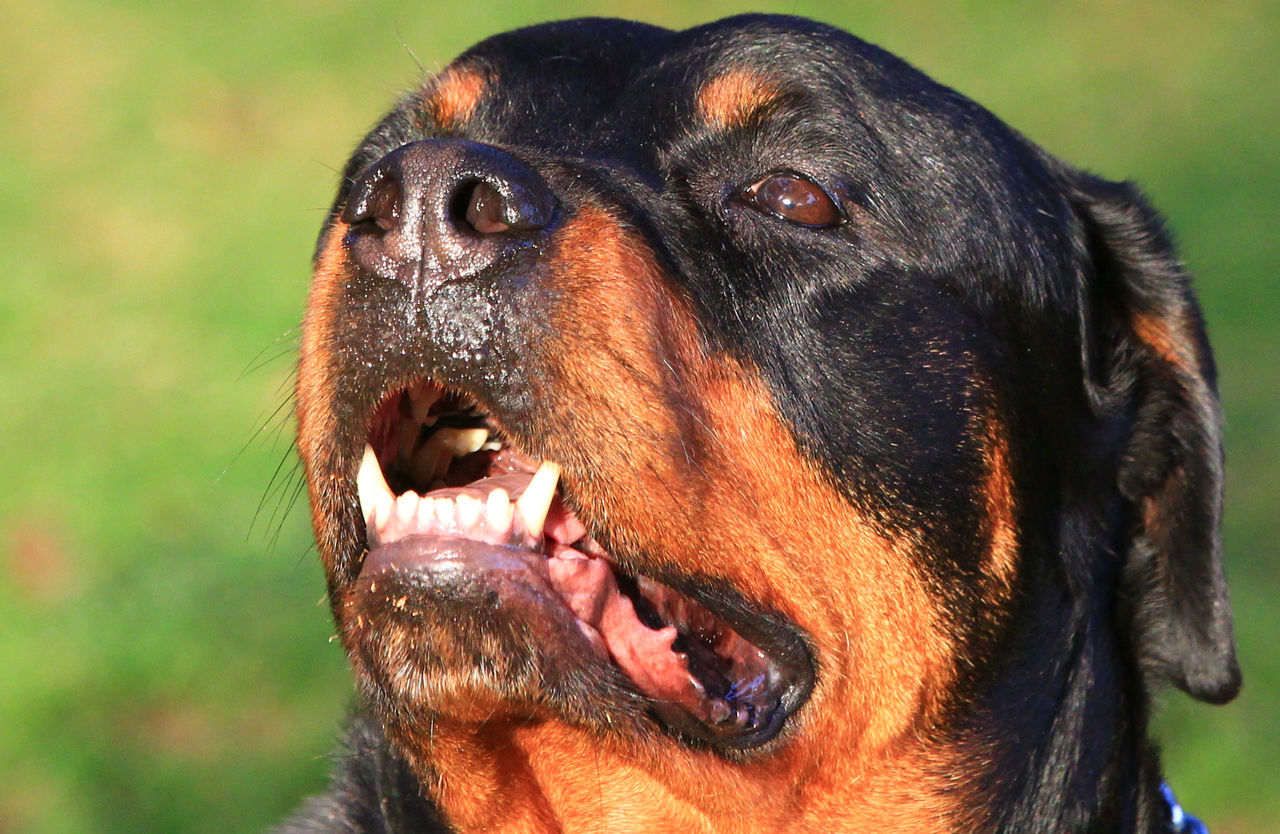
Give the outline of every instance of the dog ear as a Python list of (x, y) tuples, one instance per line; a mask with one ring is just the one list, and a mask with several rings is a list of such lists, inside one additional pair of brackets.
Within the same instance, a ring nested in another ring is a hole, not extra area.
[(1220, 410), (1213, 362), (1197, 302), (1160, 219), (1135, 187), (1075, 173), (1071, 178), (1072, 199), (1085, 225), (1091, 269), (1082, 326), (1091, 397), (1095, 408), (1116, 417), (1127, 427), (1118, 464), (1118, 489), (1130, 509), (1117, 615), (1128, 625), (1139, 664), (1148, 679), (1166, 679), (1198, 699), (1220, 704), (1235, 697), (1242, 681), (1235, 656), (1230, 609), (1220, 555), (1223, 466)]

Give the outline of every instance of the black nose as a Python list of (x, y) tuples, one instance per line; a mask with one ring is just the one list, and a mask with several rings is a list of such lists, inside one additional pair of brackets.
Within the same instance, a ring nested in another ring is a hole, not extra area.
[(350, 225), (350, 250), (358, 266), (369, 272), (402, 281), (412, 288), (476, 274), (513, 250), (529, 245), (532, 238), (551, 223), (558, 202), (547, 183), (537, 172), (516, 157), (492, 146), (461, 140), (432, 139), (407, 144), (390, 153), (367, 170), (353, 186), (341, 219)]

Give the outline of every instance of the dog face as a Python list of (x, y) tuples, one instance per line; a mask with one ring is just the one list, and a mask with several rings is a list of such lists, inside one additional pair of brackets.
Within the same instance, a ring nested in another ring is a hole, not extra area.
[(461, 828), (517, 819), (529, 831), (604, 806), (632, 826), (741, 824), (756, 831), (807, 818), (923, 829), (985, 819), (989, 794), (954, 776), (958, 767), (996, 777), (1019, 760), (994, 728), (1042, 687), (1070, 679), (1082, 633), (1095, 674), (1126, 703), (1145, 704), (1145, 684), (1161, 676), (1206, 699), (1226, 699), (1238, 683), (1216, 547), (1220, 464), (1213, 374), (1194, 302), (1152, 214), (1130, 188), (1089, 178), (1053, 160), (980, 108), (883, 52), (838, 31), (790, 18), (743, 17), (680, 33), (616, 21), (577, 21), (508, 33), (479, 44), (402, 102), (368, 135), (352, 157), (318, 246), (298, 380), (299, 443), (337, 624), (367, 699), (444, 813)]

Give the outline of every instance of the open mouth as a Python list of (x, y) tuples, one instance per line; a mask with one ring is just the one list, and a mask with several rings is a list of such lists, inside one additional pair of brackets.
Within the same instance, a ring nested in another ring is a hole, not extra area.
[[(559, 607), (554, 616), (570, 615), (593, 653), (615, 665), (646, 698), (654, 715), (671, 728), (724, 748), (752, 748), (774, 737), (788, 714), (804, 700), (812, 679), (812, 667), (792, 628), (780, 635), (778, 624), (730, 605), (717, 605), (718, 596), (692, 587), (689, 594), (624, 568), (597, 541), (572, 508), (572, 497), (555, 462), (537, 460), (520, 451), (471, 397), (425, 379), (389, 395), (375, 413), (356, 483), (369, 547), (359, 578), (371, 581), (384, 572), (411, 572), (449, 561), (452, 569), (519, 571), (542, 589), (543, 605)], [(546, 651), (576, 651), (570, 646), (547, 646)]]

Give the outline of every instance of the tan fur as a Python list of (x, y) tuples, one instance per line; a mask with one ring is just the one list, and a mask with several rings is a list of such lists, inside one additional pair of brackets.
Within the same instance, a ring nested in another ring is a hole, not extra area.
[(451, 66), (432, 79), (427, 88), (427, 107), (439, 129), (446, 130), (457, 128), (471, 117), (483, 96), (496, 79), (483, 69), (462, 64)]
[[(657, 735), (644, 745), (617, 734), (602, 738), (555, 720), (469, 724), (442, 719), (428, 737), (399, 738), (451, 821), (465, 831), (802, 831), (855, 830), (944, 833), (963, 826), (956, 797), (946, 793), (946, 773), (963, 757), (931, 736), (952, 672), (954, 648), (928, 593), (909, 539), (893, 539), (876, 530), (802, 454), (775, 412), (758, 376), (732, 357), (703, 345), (687, 302), (666, 283), (644, 247), (603, 210), (586, 209), (558, 232), (553, 283), (571, 303), (553, 325), (563, 343), (550, 353), (559, 359), (542, 395), (563, 397), (575, 407), (556, 410), (568, 424), (545, 432), (543, 454), (562, 463), (588, 518), (607, 520), (607, 528), (630, 531), (612, 546), (659, 553), (682, 570), (725, 579), (749, 598), (780, 611), (812, 636), (821, 665), (817, 686), (778, 748), (736, 764)], [(993, 501), (1004, 508), (1008, 490), (998, 454), (993, 460)]]
[[(333, 339), (334, 319), (339, 308), (338, 299), (347, 280), (349, 266), (343, 241), (349, 226), (336, 220), (321, 245), (321, 253), (317, 260), (304, 319), (295, 393), (295, 411), (300, 429), (297, 440), (299, 455), (307, 471), (322, 471), (334, 452), (326, 441), (336, 433), (337, 422), (332, 403), (333, 390), (331, 379), (334, 373), (330, 351)], [(337, 500), (338, 483), (321, 481), (309, 476), (307, 480), (314, 528), (321, 554), (334, 552), (335, 544), (330, 537), (336, 526), (329, 517)]]
[(755, 69), (742, 68), (722, 74), (703, 85), (697, 95), (697, 109), (703, 120), (722, 129), (728, 129), (745, 123), (773, 102), (778, 93), (771, 81)]

